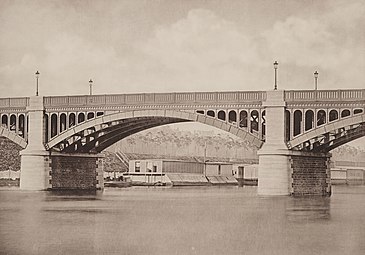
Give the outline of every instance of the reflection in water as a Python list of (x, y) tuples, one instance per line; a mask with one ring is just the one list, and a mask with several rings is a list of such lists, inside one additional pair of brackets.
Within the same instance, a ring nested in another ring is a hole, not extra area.
[(331, 200), (327, 197), (305, 197), (303, 198), (293, 198), (288, 200), (286, 212), (287, 217), (289, 221), (300, 222), (307, 221), (326, 220), (330, 220), (330, 204)]
[(96, 200), (101, 199), (103, 192), (99, 190), (54, 190), (46, 192), (46, 201), (50, 201), (71, 200), (81, 200), (79, 201), (88, 200)]
[(9, 254), (281, 254), (363, 254), (365, 229), (362, 223), (365, 209), (365, 187), (353, 189), (349, 187), (337, 188), (331, 198), (314, 197), (310, 198), (276, 197), (258, 197), (256, 187), (218, 187), (172, 188), (161, 187), (151, 188), (137, 188), (133, 187), (124, 189), (110, 188), (101, 193), (39, 192), (24, 192), (13, 190), (0, 190), (0, 253)]

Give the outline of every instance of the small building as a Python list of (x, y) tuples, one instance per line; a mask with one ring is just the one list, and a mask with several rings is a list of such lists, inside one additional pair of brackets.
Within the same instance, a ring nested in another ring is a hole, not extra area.
[(352, 185), (363, 185), (364, 183), (364, 169), (359, 167), (351, 167), (347, 169), (347, 174), (346, 176), (347, 180), (347, 184)]
[(206, 176), (234, 176), (232, 166), (232, 164), (220, 162), (206, 162), (206, 166), (205, 173)]
[(331, 168), (331, 184), (346, 184), (347, 176), (347, 169), (341, 168)]
[[(172, 183), (167, 174), (184, 174), (197, 175), (195, 179), (199, 180), (198, 176), (202, 176), (204, 172), (204, 165), (198, 162), (191, 162), (175, 160), (165, 159), (145, 159), (141, 160), (129, 160), (129, 170), (127, 174), (131, 178), (133, 185), (144, 184), (150, 184), (163, 183), (161, 184)], [(171, 178), (175, 180), (188, 181), (184, 179), (189, 179), (191, 182), (191, 178), (187, 178), (183, 176), (174, 176)]]
[[(232, 164), (217, 162), (206, 162), (205, 164), (202, 162), (191, 162), (178, 160), (164, 159), (145, 159), (143, 160), (129, 160), (129, 171), (125, 175), (130, 177), (134, 185), (147, 185), (157, 184), (184, 185), (206, 185), (214, 183), (215, 184), (238, 184), (234, 177), (232, 169)], [(219, 176), (223, 177), (225, 178), (213, 178)]]
[(258, 164), (234, 164), (233, 167), (233, 173), (235, 177), (238, 181), (240, 185), (257, 185), (258, 183)]
[(363, 185), (365, 182), (364, 177), (364, 173), (365, 169), (361, 167), (349, 166), (351, 167), (335, 167), (331, 168), (331, 183), (334, 184), (339, 184), (358, 185)]

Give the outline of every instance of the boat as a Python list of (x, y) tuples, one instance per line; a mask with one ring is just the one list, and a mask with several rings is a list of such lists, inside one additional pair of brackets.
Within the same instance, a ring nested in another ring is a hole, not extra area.
[(130, 181), (108, 181), (104, 182), (104, 187), (115, 187), (122, 188), (131, 187), (132, 185)]

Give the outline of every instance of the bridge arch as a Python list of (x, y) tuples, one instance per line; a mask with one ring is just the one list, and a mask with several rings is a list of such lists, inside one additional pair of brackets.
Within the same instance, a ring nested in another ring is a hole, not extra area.
[(107, 115), (103, 115), (80, 123), (66, 130), (57, 136), (48, 141), (45, 148), (63, 152), (100, 152), (116, 142), (128, 136), (153, 127), (169, 124), (183, 122), (198, 122), (218, 128), (248, 141), (255, 147), (260, 148), (264, 142), (246, 130), (238, 127), (234, 123), (230, 123), (226, 120), (221, 120), (212, 117), (190, 112), (170, 110), (142, 110), (140, 111), (134, 111), (120, 112)]
[(316, 128), (302, 134), (287, 142), (289, 149), (298, 150), (309, 151), (313, 151), (328, 152), (342, 145), (357, 139), (365, 136), (365, 114), (359, 114), (354, 116), (336, 120), (331, 122), (328, 122)]
[(14, 132), (11, 131), (4, 127), (0, 126), (0, 136), (8, 138), (10, 140), (18, 145), (24, 149), (25, 147), (26, 149), (27, 144), (26, 140), (18, 135)]

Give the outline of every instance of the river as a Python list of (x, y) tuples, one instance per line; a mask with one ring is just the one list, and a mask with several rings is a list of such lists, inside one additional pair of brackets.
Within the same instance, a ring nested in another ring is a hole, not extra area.
[(260, 197), (256, 195), (257, 187), (214, 187), (178, 188), (158, 187), (154, 188), (136, 187), (122, 189), (109, 188), (95, 194), (58, 193), (54, 192), (27, 192), (14, 189), (0, 189), (0, 254), (7, 254), (281, 254), (365, 254), (365, 186), (333, 186), (333, 195), (329, 198), (316, 197), (308, 198), (278, 197)]

